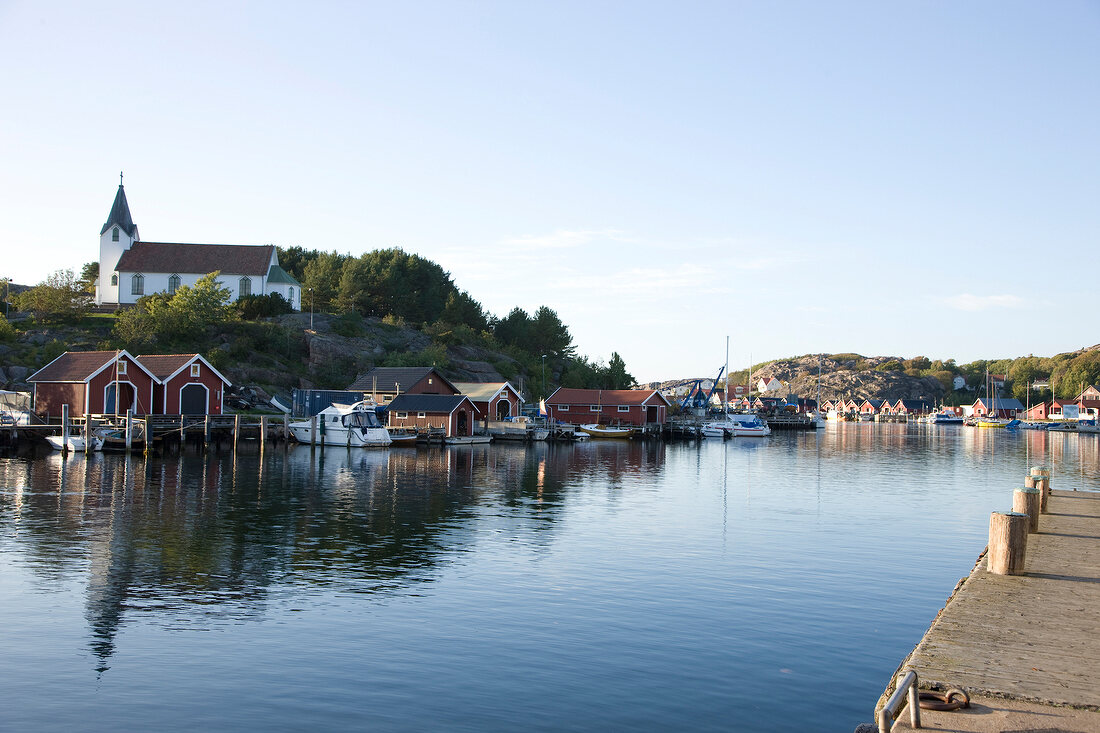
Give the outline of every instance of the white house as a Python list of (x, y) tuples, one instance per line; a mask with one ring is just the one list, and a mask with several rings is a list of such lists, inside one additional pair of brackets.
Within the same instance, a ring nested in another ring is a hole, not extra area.
[(759, 378), (757, 388), (758, 393), (777, 392), (783, 390), (783, 385), (781, 381), (776, 378), (773, 377), (769, 378)]
[(100, 232), (99, 273), (95, 300), (97, 305), (113, 305), (134, 304), (142, 296), (159, 292), (174, 293), (181, 285), (193, 286), (202, 276), (220, 270), (219, 283), (230, 290), (231, 302), (245, 295), (263, 295), (277, 293), (286, 299), (294, 310), (301, 310), (301, 285), (279, 266), (275, 245), (185, 244), (141, 241), (131, 215), (121, 181), (109, 215)]

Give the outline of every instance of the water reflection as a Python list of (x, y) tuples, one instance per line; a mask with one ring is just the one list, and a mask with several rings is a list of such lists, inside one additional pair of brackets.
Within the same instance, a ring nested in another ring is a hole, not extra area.
[(367, 595), (413, 593), (417, 584), (433, 581), (435, 565), (477, 543), (478, 528), (470, 520), (486, 510), (508, 513), (509, 520), (537, 532), (551, 531), (571, 485), (598, 480), (612, 487), (653, 476), (663, 464), (663, 447), (651, 444), (597, 443), (574, 446), (473, 446), (424, 450), (310, 450), (307, 446), (257, 455), (184, 455), (166, 458), (52, 454), (41, 460), (0, 459), (0, 523), (35, 576), (46, 582), (84, 573), (85, 613), (100, 671), (107, 669), (119, 628), (129, 614), (146, 614), (172, 626), (204, 627), (263, 615), (276, 586), (283, 595), (297, 595), (311, 586)]
[[(297, 700), (296, 718), (265, 694), (292, 663), (310, 697), (337, 694), (322, 728), (364, 710), (402, 722), (419, 713), (409, 729), (430, 728), (454, 711), (490, 728), (558, 730), (570, 727), (560, 710), (583, 711), (591, 729), (627, 727), (728, 729), (731, 719), (747, 730), (773, 730), (778, 708), (804, 728), (814, 728), (823, 687), (842, 677), (853, 691), (831, 729), (851, 728), (942, 604), (943, 596), (981, 549), (990, 509), (1002, 508), (1029, 465), (1051, 465), (1056, 488), (1098, 486), (1097, 436), (852, 423), (810, 433), (699, 443), (604, 442), (378, 450), (277, 450), (154, 458), (101, 455), (30, 459), (0, 457), (0, 615), (10, 630), (4, 647), (21, 668), (19, 695), (37, 696), (21, 729), (43, 728), (61, 706), (78, 718), (94, 705), (104, 727), (165, 728), (149, 706), (142, 727), (128, 720), (135, 685), (148, 698), (202, 699), (253, 680), (250, 703), (228, 694), (214, 714), (245, 710), (256, 729), (310, 726), (318, 710)], [(63, 673), (73, 694), (57, 704), (44, 690)], [(923, 562), (883, 568), (883, 558), (913, 557)], [(183, 664), (208, 672), (184, 682), (177, 673)], [(72, 673), (74, 646), (92, 660)], [(95, 685), (80, 686), (94, 667), (102, 674)], [(33, 617), (54, 602), (60, 611)], [(427, 678), (437, 686), (422, 696)]]

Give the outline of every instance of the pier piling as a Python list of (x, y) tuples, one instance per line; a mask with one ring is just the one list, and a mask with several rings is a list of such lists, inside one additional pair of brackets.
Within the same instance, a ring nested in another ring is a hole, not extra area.
[(61, 434), (62, 446), (62, 451), (63, 455), (68, 452), (69, 434), (69, 405), (66, 403), (62, 405), (62, 430)]
[(1003, 575), (1018, 575), (1023, 573), (1028, 531), (1028, 515), (1020, 512), (993, 512), (990, 519), (988, 549), (988, 568), (991, 573)]
[(1036, 488), (1023, 488), (1014, 490), (1013, 497), (1013, 512), (1026, 514), (1028, 518), (1028, 533), (1036, 533), (1039, 529), (1040, 499), (1040, 490)]

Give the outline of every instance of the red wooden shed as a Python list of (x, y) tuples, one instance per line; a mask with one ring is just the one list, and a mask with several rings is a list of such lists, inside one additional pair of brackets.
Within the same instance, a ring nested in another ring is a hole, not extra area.
[(232, 384), (199, 354), (179, 354), (175, 355), (141, 355), (136, 358), (155, 375), (159, 382), (154, 387), (154, 406), (157, 413), (169, 415), (217, 415), (222, 414), (224, 392)]
[(35, 413), (41, 416), (60, 415), (64, 404), (68, 404), (71, 417), (92, 414), (124, 414), (130, 408), (137, 417), (155, 413), (154, 386), (159, 381), (138, 359), (124, 350), (110, 351), (66, 352), (32, 375), (27, 381), (34, 384)]

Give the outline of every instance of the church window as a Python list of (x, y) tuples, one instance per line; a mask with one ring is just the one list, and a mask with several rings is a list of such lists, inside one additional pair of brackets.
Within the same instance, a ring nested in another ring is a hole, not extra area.
[(131, 295), (144, 295), (144, 277), (140, 274), (134, 274), (132, 280)]
[(113, 228), (112, 237), (112, 241), (117, 242), (119, 241), (119, 230), (118, 226)]
[(251, 279), (247, 277), (242, 277), (239, 282), (238, 297), (242, 297), (251, 295)]
[(288, 302), (292, 307), (294, 303), (294, 287), (288, 287)]
[(111, 286), (113, 286), (117, 287), (118, 285), (118, 274), (114, 272), (111, 276)]
[(168, 294), (175, 294), (178, 289), (179, 289), (181, 282), (180, 276), (178, 274), (174, 274), (169, 277), (168, 283)]

